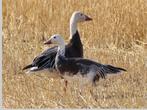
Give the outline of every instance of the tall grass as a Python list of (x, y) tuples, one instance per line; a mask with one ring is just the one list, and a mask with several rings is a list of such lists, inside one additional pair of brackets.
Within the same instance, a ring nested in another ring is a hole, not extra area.
[[(2, 9), (3, 16), (3, 71), (3, 107), (8, 108), (53, 108), (57, 107), (68, 108), (88, 108), (104, 108), (113, 107), (120, 108), (125, 107), (129, 108), (136, 107), (136, 108), (147, 107), (147, 78), (146, 74), (147, 68), (147, 54), (146, 50), (147, 44), (147, 0), (79, 0), (38, 0), (2, 0), (3, 10)], [(83, 94), (79, 94), (79, 81), (72, 80), (70, 83), (66, 94), (64, 94), (62, 85), (63, 81), (58, 78), (54, 78), (50, 77), (49, 73), (43, 73), (27, 75), (21, 70), (24, 66), (31, 62), (34, 57), (44, 50), (44, 48), (43, 41), (53, 34), (58, 33), (64, 36), (65, 40), (68, 41), (69, 35), (69, 20), (71, 15), (75, 10), (79, 10), (92, 17), (94, 21), (90, 22), (82, 23), (78, 25), (81, 37), (84, 47), (84, 54), (85, 58), (89, 58), (103, 63), (107, 63), (126, 68), (127, 72), (121, 75), (107, 77), (107, 80), (101, 80), (97, 83), (97, 87), (93, 88), (90, 86), (85, 86)]]

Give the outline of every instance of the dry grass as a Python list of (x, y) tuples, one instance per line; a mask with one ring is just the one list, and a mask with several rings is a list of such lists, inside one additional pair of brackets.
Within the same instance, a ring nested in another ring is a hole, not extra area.
[[(86, 107), (95, 108), (128, 108), (137, 107), (135, 108), (147, 107), (147, 52), (145, 52), (147, 47), (146, 41), (147, 41), (147, 0), (79, 0), (38, 0), (3, 0), (3, 75), (2, 73), (3, 81), (3, 107), (8, 108), (61, 108), (88, 108)], [(47, 37), (56, 33), (60, 33), (67, 41), (69, 37), (69, 20), (72, 12), (76, 10), (80, 10), (93, 18), (92, 22), (83, 23), (79, 24), (79, 28), (81, 37), (84, 47), (85, 58), (90, 58), (103, 63), (107, 63), (126, 68), (128, 71), (122, 75), (107, 77), (107, 80), (99, 80), (97, 87), (93, 88), (88, 85), (84, 88), (85, 90), (81, 96), (79, 93), (79, 81), (71, 81), (66, 94), (63, 93), (62, 80), (57, 78), (50, 78), (49, 73), (33, 74), (27, 75), (22, 71), (22, 67), (31, 62), (34, 57), (42, 51), (44, 47), (43, 42)]]

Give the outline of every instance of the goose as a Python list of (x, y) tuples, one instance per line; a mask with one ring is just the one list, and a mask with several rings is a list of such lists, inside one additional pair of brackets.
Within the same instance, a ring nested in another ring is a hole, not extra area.
[[(115, 67), (111, 65), (107, 65), (96, 62), (89, 59), (79, 58), (68, 58), (65, 56), (66, 50), (66, 46), (64, 40), (61, 35), (57, 34), (51, 36), (51, 38), (43, 44), (57, 44), (58, 46), (57, 55), (56, 53), (55, 62), (55, 66), (56, 70), (60, 73), (61, 76), (67, 75), (71, 76), (76, 75), (79, 73), (82, 76), (87, 78), (92, 84), (92, 85), (96, 85), (96, 81), (98, 81), (100, 77), (101, 78), (105, 79), (105, 76), (108, 74), (116, 74), (121, 72), (122, 71), (127, 71), (124, 69), (119, 67)], [(64, 74), (67, 73), (69, 74)]]
[[(79, 11), (75, 11), (72, 15), (70, 19), (70, 40), (69, 42), (66, 46), (66, 51), (65, 56), (68, 57), (83, 57), (83, 47), (80, 37), (79, 33), (77, 29), (77, 23), (86, 21), (90, 21), (93, 19)], [(36, 57), (34, 59), (32, 63), (24, 67), (23, 70), (29, 69), (29, 72), (33, 72), (43, 70), (45, 69), (50, 70), (55, 69), (54, 65), (56, 53), (57, 53), (57, 46), (50, 48), (46, 50)]]

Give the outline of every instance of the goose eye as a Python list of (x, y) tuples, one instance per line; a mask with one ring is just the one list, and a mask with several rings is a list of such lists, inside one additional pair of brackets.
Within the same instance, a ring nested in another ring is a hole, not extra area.
[(56, 39), (56, 36), (54, 36), (54, 39)]
[(81, 17), (83, 14), (80, 14)]

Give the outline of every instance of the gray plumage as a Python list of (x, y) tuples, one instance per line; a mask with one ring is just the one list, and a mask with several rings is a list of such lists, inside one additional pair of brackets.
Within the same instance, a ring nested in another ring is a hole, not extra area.
[(55, 60), (55, 65), (56, 69), (60, 72), (60, 74), (64, 76), (65, 73), (69, 73), (70, 76), (75, 75), (77, 75), (79, 73), (84, 77), (86, 76), (92, 83), (93, 84), (95, 85), (95, 82), (99, 80), (99, 78), (106, 78), (104, 77), (108, 74), (116, 74), (122, 71), (127, 71), (124, 69), (119, 67), (115, 67), (111, 65), (106, 65), (99, 63), (96, 62), (89, 59), (79, 58), (67, 58), (65, 57), (65, 53), (63, 52), (67, 52), (65, 50), (65, 46), (63, 38), (60, 35), (56, 34), (58, 35), (53, 35), (50, 39), (49, 41), (53, 43), (57, 43), (59, 45), (58, 48), (57, 54)]

